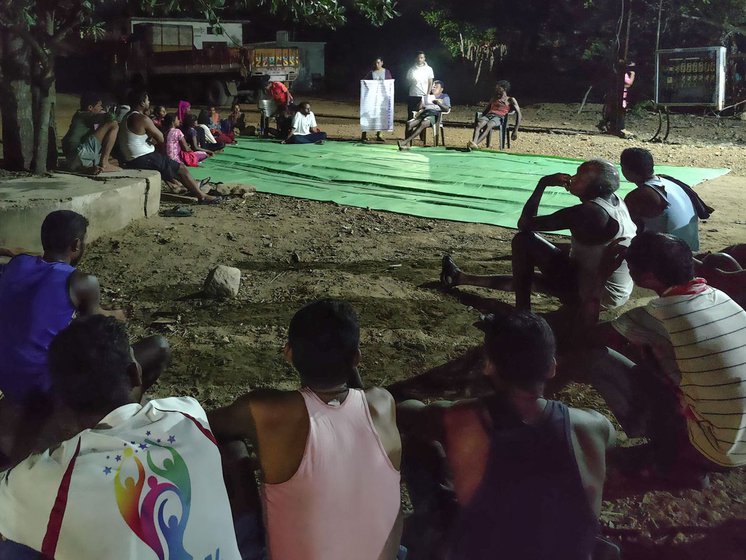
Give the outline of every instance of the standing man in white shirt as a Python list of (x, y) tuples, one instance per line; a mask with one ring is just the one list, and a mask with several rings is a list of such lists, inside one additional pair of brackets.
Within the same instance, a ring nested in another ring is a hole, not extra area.
[(290, 135), (281, 143), (288, 144), (294, 143), (297, 144), (306, 144), (310, 143), (323, 144), (327, 138), (327, 134), (318, 128), (314, 113), (311, 110), (311, 106), (309, 102), (303, 102), (299, 104), (298, 110), (293, 117)]
[(423, 51), (419, 51), (416, 56), (415, 63), (408, 71), (406, 79), (409, 85), (408, 96), (407, 120), (411, 119), (413, 111), (418, 111), (423, 97), (429, 94), (433, 85), (434, 77), (433, 69), (427, 64), (425, 55)]

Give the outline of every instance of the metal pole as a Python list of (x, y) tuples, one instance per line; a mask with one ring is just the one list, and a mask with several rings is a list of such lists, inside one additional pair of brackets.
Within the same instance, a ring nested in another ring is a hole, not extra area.
[(657, 24), (656, 45), (656, 51), (658, 51), (660, 47), (660, 34), (661, 28), (662, 12), (663, 0), (659, 0), (658, 20)]
[(628, 7), (627, 24), (624, 55), (624, 61), (626, 65), (629, 61), (628, 60), (629, 48), (630, 32), (632, 12), (632, 1), (630, 0)]

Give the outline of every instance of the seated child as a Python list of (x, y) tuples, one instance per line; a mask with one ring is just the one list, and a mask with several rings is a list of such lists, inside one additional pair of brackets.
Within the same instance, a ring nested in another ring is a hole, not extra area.
[[(205, 142), (209, 144), (222, 144), (223, 148), (227, 144), (232, 143), (231, 139), (226, 137), (219, 129), (214, 129), (210, 126), (214, 124), (207, 109), (202, 109), (197, 116), (197, 125), (196, 129), (199, 135), (198, 139), (200, 143)], [(216, 150), (220, 148), (215, 148)]]
[[(165, 106), (155, 106), (150, 113), (152, 113), (151, 120), (155, 123), (158, 128), (162, 128), (163, 124), (163, 120), (167, 113)], [(164, 131), (168, 133), (168, 130)]]
[(198, 150), (193, 151), (186, 141), (184, 134), (179, 128), (180, 122), (178, 116), (174, 113), (170, 113), (163, 118), (163, 127), (166, 138), (165, 145), (166, 155), (171, 159), (180, 163), (193, 167), (197, 166), (199, 162), (207, 158), (208, 154), (204, 151)]
[(247, 128), (244, 115), (242, 113), (240, 105), (236, 103), (232, 107), (231, 112), (227, 118), (221, 121), (221, 130), (225, 133), (233, 133), (237, 136), (243, 133), (244, 129)]
[[(181, 128), (186, 138), (187, 143), (193, 151), (202, 151), (206, 152), (208, 156), (214, 155), (214, 151), (218, 149), (222, 149), (223, 145), (209, 144), (207, 143), (204, 137), (204, 133), (201, 128), (198, 130), (195, 116), (191, 113), (187, 113), (182, 121)], [(202, 132), (202, 138), (200, 138), (200, 132)]]
[[(216, 140), (224, 143), (225, 144), (230, 144), (235, 143), (235, 132), (223, 132), (221, 128), (221, 121), (220, 116), (215, 107), (211, 106), (209, 110), (208, 121), (209, 119), (208, 126)], [(198, 116), (198, 123), (200, 119)]]

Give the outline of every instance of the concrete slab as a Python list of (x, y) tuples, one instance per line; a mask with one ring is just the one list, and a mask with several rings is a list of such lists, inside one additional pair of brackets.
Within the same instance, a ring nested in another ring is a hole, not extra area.
[(88, 241), (104, 234), (123, 228), (133, 220), (158, 215), (161, 192), (161, 177), (157, 171), (125, 170), (121, 172), (91, 177), (62, 173), (53, 173), (48, 177), (31, 177), (0, 179), (0, 246), (23, 247), (30, 250), (41, 251), (40, 226), (46, 215), (53, 210), (66, 209), (75, 211), (87, 217), (90, 223), (88, 230)]

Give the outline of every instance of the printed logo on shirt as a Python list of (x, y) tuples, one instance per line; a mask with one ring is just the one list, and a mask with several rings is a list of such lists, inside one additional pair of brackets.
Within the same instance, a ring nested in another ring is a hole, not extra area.
[[(105, 477), (114, 473), (114, 491), (119, 511), (125, 522), (141, 541), (151, 548), (159, 560), (192, 560), (196, 557), (206, 560), (220, 560), (220, 549), (216, 547), (214, 554), (195, 556), (185, 549), (184, 542), (191, 506), (191, 484), (189, 472), (186, 462), (171, 444), (176, 442), (175, 435), (169, 435), (164, 441), (147, 437), (140, 442), (132, 441), (125, 444), (121, 454), (107, 456), (114, 466), (106, 465), (103, 470)], [(145, 436), (152, 436), (148, 430)]]

